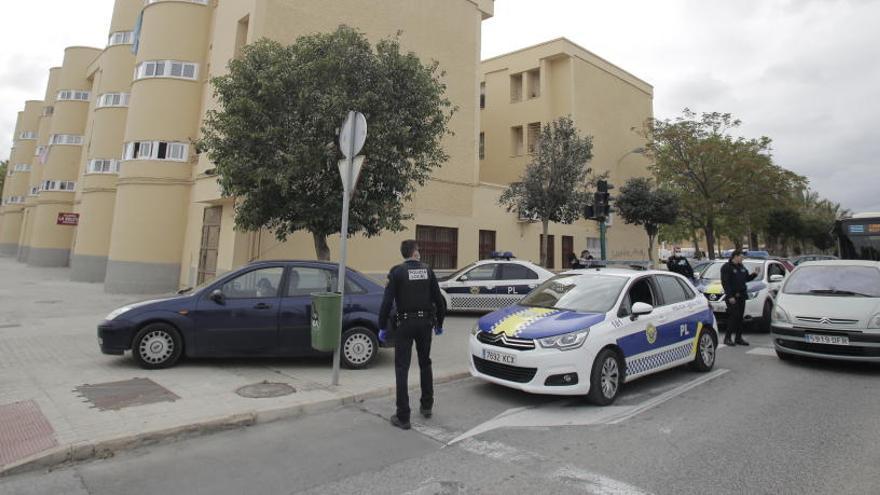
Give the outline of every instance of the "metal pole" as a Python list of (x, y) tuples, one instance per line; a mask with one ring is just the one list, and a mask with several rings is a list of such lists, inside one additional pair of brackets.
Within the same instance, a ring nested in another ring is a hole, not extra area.
[(600, 248), (601, 260), (606, 260), (606, 221), (603, 217), (599, 222), (600, 234)]
[(345, 291), (346, 269), (347, 247), (347, 235), (349, 219), (350, 190), (353, 179), (353, 165), (355, 142), (354, 136), (357, 118), (350, 118), (350, 127), (351, 137), (348, 158), (346, 159), (347, 165), (345, 173), (347, 178), (344, 182), (342, 219), (341, 232), (340, 259), (338, 269), (338, 291), (341, 297), (340, 314), (340, 327), (337, 335), (336, 344), (333, 356), (333, 366), (332, 385), (336, 387), (339, 383), (341, 338), (345, 304)]

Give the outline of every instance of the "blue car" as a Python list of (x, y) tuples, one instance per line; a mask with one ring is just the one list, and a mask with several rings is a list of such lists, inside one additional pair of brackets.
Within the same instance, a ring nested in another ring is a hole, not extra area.
[[(338, 267), (335, 263), (312, 261), (258, 261), (193, 289), (185, 289), (175, 296), (129, 304), (110, 313), (98, 327), (99, 346), (104, 354), (121, 355), (130, 350), (135, 361), (144, 369), (157, 369), (171, 367), (182, 357), (296, 357), (326, 355), (311, 348), (311, 319), (312, 293), (336, 290)], [(367, 367), (375, 358), (379, 348), (378, 335), (378, 315), (384, 289), (359, 272), (349, 269), (347, 273), (340, 362), (346, 367), (356, 369)]]

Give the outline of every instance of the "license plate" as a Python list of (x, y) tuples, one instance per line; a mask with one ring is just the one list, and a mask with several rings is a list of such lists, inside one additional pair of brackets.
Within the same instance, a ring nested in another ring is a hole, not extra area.
[(483, 359), (499, 363), (511, 365), (515, 364), (516, 356), (511, 354), (503, 353), (486, 349), (482, 349), (482, 355)]
[(805, 337), (807, 343), (820, 344), (842, 345), (849, 346), (849, 340), (847, 336), (839, 336), (823, 335), (807, 334)]

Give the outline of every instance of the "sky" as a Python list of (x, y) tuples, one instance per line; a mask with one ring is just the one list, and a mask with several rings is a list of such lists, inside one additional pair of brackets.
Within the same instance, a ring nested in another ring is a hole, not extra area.
[[(880, 131), (872, 125), (880, 112), (880, 0), (735, 0), (496, 0), (494, 17), (483, 24), (483, 58), (488, 58), (563, 36), (654, 85), (654, 113), (657, 118), (675, 118), (686, 107), (698, 112), (729, 112), (744, 123), (736, 132), (747, 137), (772, 137), (775, 162), (808, 178), (813, 190), (853, 211), (880, 211)], [(65, 45), (105, 45), (113, 0), (29, 0), (25, 2), (4, 2), (0, 9), (0, 125), (0, 158), (8, 155), (16, 115), (26, 99), (42, 99), (49, 67), (60, 65)]]

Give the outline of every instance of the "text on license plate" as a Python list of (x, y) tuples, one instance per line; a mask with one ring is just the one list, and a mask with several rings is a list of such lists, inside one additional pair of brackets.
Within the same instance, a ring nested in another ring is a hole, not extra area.
[(807, 343), (820, 344), (845, 345), (849, 345), (849, 340), (847, 336), (818, 335), (812, 334), (807, 334), (805, 337)]
[(506, 364), (510, 365), (515, 364), (516, 359), (515, 355), (508, 354), (486, 349), (482, 349), (482, 355), (483, 359), (490, 361)]

